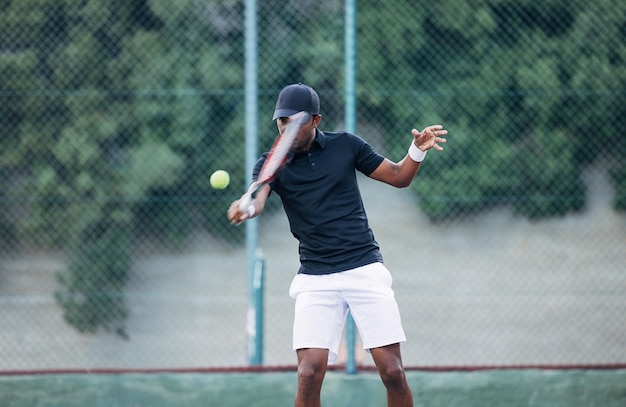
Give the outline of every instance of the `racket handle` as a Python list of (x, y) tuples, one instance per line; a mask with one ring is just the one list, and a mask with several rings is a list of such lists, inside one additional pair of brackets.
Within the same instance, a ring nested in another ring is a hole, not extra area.
[(254, 214), (254, 208), (251, 210), (250, 208), (254, 201), (258, 192), (265, 183), (256, 183), (253, 188), (252, 188), (245, 194), (242, 197), (239, 204), (239, 208), (240, 212), (248, 213), (251, 218)]
[(240, 212), (250, 213), (249, 212), (249, 208), (253, 201), (253, 199), (250, 193), (246, 193), (241, 199), (239, 203), (239, 208)]

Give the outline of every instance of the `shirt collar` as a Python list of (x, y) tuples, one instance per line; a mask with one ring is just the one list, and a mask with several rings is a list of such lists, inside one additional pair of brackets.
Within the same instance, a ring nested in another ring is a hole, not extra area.
[(314, 142), (317, 142), (322, 149), (324, 149), (326, 144), (326, 140), (327, 138), (324, 133), (324, 132), (318, 129), (316, 129), (316, 136)]
[[(315, 129), (316, 133), (316, 135), (309, 150), (310, 152), (314, 144), (317, 143), (321, 149), (325, 148), (327, 138), (325, 134), (321, 130), (317, 129)], [(291, 162), (296, 153), (292, 152), (290, 152), (287, 157), (287, 163)], [(304, 153), (298, 153), (301, 154), (306, 154)]]

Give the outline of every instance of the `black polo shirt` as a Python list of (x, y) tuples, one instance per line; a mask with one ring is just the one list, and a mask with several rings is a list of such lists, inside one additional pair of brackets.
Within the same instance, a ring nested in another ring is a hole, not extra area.
[[(378, 245), (369, 226), (356, 178), (356, 170), (369, 176), (385, 159), (360, 137), (346, 132), (322, 132), (318, 130), (309, 152), (294, 154), (270, 186), (280, 197), (290, 224), (291, 233), (299, 240), (300, 269), (298, 273), (311, 274), (328, 274), (343, 271), (382, 260)], [(257, 161), (252, 178), (256, 179), (267, 154), (267, 152)]]

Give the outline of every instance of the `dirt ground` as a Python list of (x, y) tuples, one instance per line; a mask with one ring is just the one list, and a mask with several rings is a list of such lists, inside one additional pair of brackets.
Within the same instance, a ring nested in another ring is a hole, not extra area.
[[(398, 190), (368, 179), (360, 179), (370, 222), (394, 279), (394, 286), (408, 339), (402, 350), (406, 366), (626, 363), (626, 240), (626, 216), (617, 214), (609, 208), (612, 191), (604, 170), (592, 169), (586, 175), (590, 199), (586, 212), (541, 222), (528, 222), (503, 209), (459, 224), (432, 225), (418, 212), (415, 199), (408, 190)], [(183, 251), (154, 253), (137, 258), (126, 298), (131, 314), (127, 322), (129, 341), (104, 332), (94, 336), (79, 334), (65, 323), (52, 295), (56, 287), (55, 273), (65, 267), (61, 256), (23, 253), (3, 259), (0, 265), (0, 370), (192, 367), (245, 366), (247, 362), (248, 275), (244, 248), (229, 247), (203, 234), (197, 234)], [(297, 246), (282, 212), (259, 221), (261, 246), (266, 260), (264, 363), (270, 365), (294, 365), (295, 359), (291, 349), (291, 324), (294, 306), (286, 291), (297, 268)], [(362, 363), (370, 364), (369, 357), (360, 350), (356, 355)]]

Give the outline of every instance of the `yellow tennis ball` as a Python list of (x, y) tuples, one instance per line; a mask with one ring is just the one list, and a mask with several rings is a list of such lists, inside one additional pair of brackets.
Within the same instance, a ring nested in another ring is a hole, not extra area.
[(217, 170), (211, 175), (210, 179), (210, 183), (213, 188), (218, 189), (223, 189), (227, 187), (230, 181), (230, 177), (228, 173), (224, 170)]

